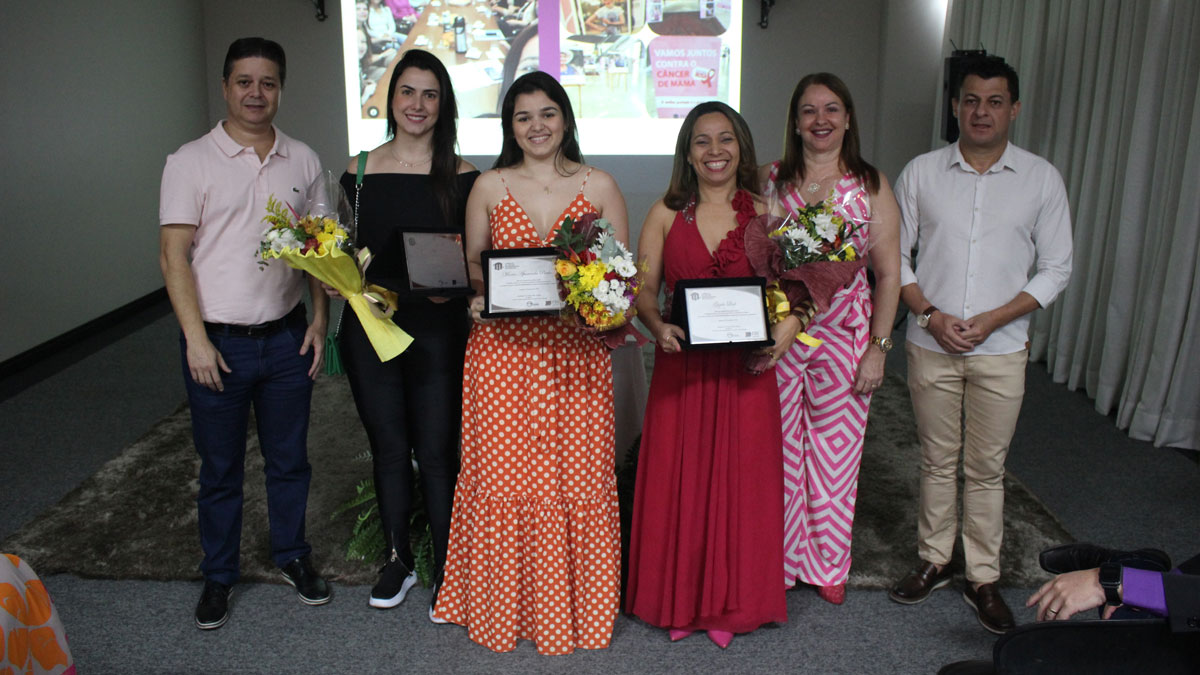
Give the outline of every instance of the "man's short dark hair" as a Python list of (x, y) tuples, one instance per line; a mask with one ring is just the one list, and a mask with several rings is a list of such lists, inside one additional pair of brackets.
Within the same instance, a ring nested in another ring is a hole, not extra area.
[(958, 79), (955, 83), (953, 99), (958, 100), (960, 93), (961, 87), (967, 76), (974, 75), (985, 80), (1003, 76), (1007, 81), (1007, 87), (1011, 98), (1011, 102), (1015, 103), (1019, 101), (1019, 84), (1017, 72), (1000, 57), (996, 56), (976, 56), (965, 59)]
[(275, 62), (278, 67), (279, 73), (280, 87), (284, 84), (286, 73), (286, 59), (283, 48), (277, 42), (259, 37), (248, 37), (235, 40), (230, 46), (226, 55), (223, 68), (223, 80), (227, 80), (232, 71), (234, 62), (241, 59), (253, 57), (260, 57)]

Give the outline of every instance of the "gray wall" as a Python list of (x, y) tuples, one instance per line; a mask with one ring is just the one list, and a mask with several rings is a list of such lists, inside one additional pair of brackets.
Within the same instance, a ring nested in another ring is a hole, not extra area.
[(948, 3), (929, 0), (892, 0), (886, 3), (881, 35), (882, 50), (879, 61), (878, 80), (878, 100), (886, 103), (877, 109), (877, 117), (862, 117), (872, 121), (877, 136), (871, 161), (893, 181), (911, 158), (943, 143), (936, 138), (936, 104), (940, 98), (943, 54), (949, 55), (949, 47), (943, 35)]
[(5, 256), (0, 268), (0, 362), (14, 356), (163, 286), (157, 263), (158, 186), (165, 157), (187, 139), (203, 134), (207, 121), (203, 84), (204, 56), (200, 2), (163, 2), (159, 0), (114, 0), (110, 2), (3, 2), (0, 6), (0, 40), (5, 58), (0, 74), (0, 207)]
[[(157, 264), (157, 208), (159, 179), (165, 156), (185, 142), (203, 134), (225, 115), (220, 90), (220, 70), (227, 45), (238, 36), (263, 35), (280, 41), (288, 51), (288, 75), (277, 124), (315, 149), (328, 169), (341, 170), (347, 161), (339, 8), (334, 0), (326, 0), (331, 18), (318, 23), (311, 4), (297, 0), (226, 0), (81, 2), (72, 0), (42, 9), (40, 3), (2, 3), (0, 27), (6, 54), (21, 54), (21, 67), (4, 69), (1, 109), (4, 169), (0, 196), (11, 253), (0, 271), (0, 362), (162, 286)], [(768, 30), (758, 28), (759, 2), (748, 0), (744, 13), (742, 111), (754, 132), (759, 162), (779, 157), (787, 104), (796, 81), (809, 71), (828, 70), (844, 78), (856, 98), (865, 154), (892, 178), (909, 158), (930, 146), (943, 28), (926, 20), (931, 7), (945, 6), (932, 0), (846, 0), (823, 4), (783, 0), (772, 11)], [(588, 161), (614, 174), (626, 196), (634, 239), (646, 212), (665, 187), (671, 168), (670, 157), (592, 157)], [(470, 157), (481, 169), (491, 165), (492, 157)]]
[(276, 124), (284, 132), (304, 142), (317, 152), (326, 168), (336, 170), (345, 169), (348, 151), (340, 11), (339, 0), (325, 0), (329, 18), (322, 22), (316, 20), (313, 5), (306, 0), (204, 0), (204, 41), (209, 122), (212, 127), (227, 114), (220, 88), (223, 62), (229, 44), (239, 37), (262, 36), (278, 41), (286, 50), (288, 71)]

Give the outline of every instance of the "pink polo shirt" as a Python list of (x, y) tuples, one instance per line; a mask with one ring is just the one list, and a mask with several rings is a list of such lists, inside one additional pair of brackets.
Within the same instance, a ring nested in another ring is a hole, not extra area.
[(191, 266), (195, 278), (200, 311), (204, 321), (251, 326), (282, 317), (302, 299), (304, 274), (277, 260), (260, 270), (257, 253), (264, 230), (267, 200), (272, 195), (302, 213), (307, 188), (321, 170), (318, 156), (307, 146), (275, 129), (275, 144), (262, 162), (252, 148), (239, 145), (223, 128), (224, 119), (210, 133), (185, 145), (167, 158), (160, 189), (160, 225), (183, 224), (197, 227), (191, 250)]

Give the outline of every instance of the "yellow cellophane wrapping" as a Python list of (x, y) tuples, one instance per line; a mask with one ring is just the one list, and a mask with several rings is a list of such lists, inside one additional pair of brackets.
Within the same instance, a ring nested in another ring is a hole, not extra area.
[[(386, 300), (387, 291), (371, 286), (365, 286), (359, 260), (369, 259), (369, 251), (365, 248), (360, 251), (358, 260), (339, 249), (333, 248), (324, 255), (319, 255), (314, 249), (303, 254), (292, 248), (280, 252), (266, 251), (263, 256), (281, 259), (291, 267), (305, 271), (326, 284), (333, 287), (344, 297), (359, 319), (365, 333), (381, 361), (387, 361), (404, 352), (414, 339), (390, 319), (391, 310)], [(379, 309), (377, 305), (383, 305), (386, 311)]]
[[(793, 313), (793, 308), (790, 304), (786, 294), (780, 287), (778, 283), (771, 283), (765, 289), (770, 324), (774, 324), (786, 318)], [(811, 300), (805, 300), (795, 312), (801, 321), (801, 329), (797, 336), (798, 340), (811, 347), (818, 347), (824, 342), (804, 331), (815, 315), (815, 306)]]

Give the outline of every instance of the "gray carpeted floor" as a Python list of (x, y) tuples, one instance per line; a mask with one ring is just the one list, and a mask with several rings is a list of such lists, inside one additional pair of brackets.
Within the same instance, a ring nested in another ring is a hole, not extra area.
[[(198, 582), (102, 581), (50, 574), (44, 580), (63, 618), (81, 673), (369, 672), (600, 671), (612, 673), (712, 671), (716, 672), (931, 673), (948, 661), (987, 656), (995, 639), (978, 626), (956, 590), (936, 593), (923, 606), (905, 607), (889, 602), (884, 591), (852, 591), (843, 607), (828, 606), (807, 589), (789, 593), (789, 624), (736, 639), (725, 653), (700, 636), (671, 645), (660, 631), (620, 616), (611, 649), (561, 658), (539, 658), (530, 644), (522, 644), (514, 654), (496, 655), (468, 641), (461, 628), (431, 625), (424, 617), (428, 591), (416, 590), (407, 604), (388, 612), (366, 608), (367, 587), (337, 586), (333, 603), (316, 609), (301, 605), (287, 586), (242, 583), (235, 596), (230, 623), (218, 631), (200, 632), (191, 623)], [(131, 323), (137, 329), (108, 346), (92, 344), (67, 353), (28, 382), (0, 384), (0, 476), (0, 541), (49, 507), (172, 410), (184, 397), (180, 372), (177, 327), (161, 306), (159, 317)], [(1193, 453), (1156, 448), (1127, 438), (1081, 394), (1051, 383), (1041, 363), (1029, 366), (1026, 401), (1007, 465), (1076, 537), (1125, 546), (1157, 545), (1178, 557), (1192, 555), (1200, 545), (1195, 523), (1200, 521), (1200, 472)], [(1022, 623), (1033, 619), (1021, 606), (1031, 589), (1010, 589), (1003, 592)], [(902, 350), (896, 349), (889, 360), (891, 372), (903, 372)], [(914, 555), (914, 547), (894, 554), (901, 560)]]
[[(58, 502), (0, 544), (0, 550), (20, 555), (41, 574), (70, 573), (93, 579), (198, 580), (199, 551), (195, 502), (199, 461), (192, 442), (189, 410), (184, 406), (153, 425), (149, 431)], [(917, 519), (919, 446), (904, 382), (893, 373), (874, 396), (863, 454), (854, 531), (853, 565), (848, 585), (854, 589), (887, 589), (911, 562), (894, 554), (909, 549)], [(374, 584), (377, 561), (347, 561), (342, 554), (355, 520), (353, 511), (331, 518), (337, 507), (355, 494), (355, 486), (371, 475), (365, 433), (358, 422), (346, 377), (322, 377), (315, 383), (308, 445), (314, 478), (309, 490), (307, 539), (315, 551), (319, 569), (329, 580), (349, 584)], [(1037, 551), (1072, 538), (1016, 478), (1007, 476), (1002, 584), (1027, 588), (1049, 578), (1036, 564)], [(241, 580), (280, 583), (280, 576), (268, 556), (266, 498), (257, 435), (251, 423), (247, 445)], [(635, 466), (619, 471), (621, 494), (632, 496)], [(632, 508), (632, 499), (622, 499), (622, 509)]]

